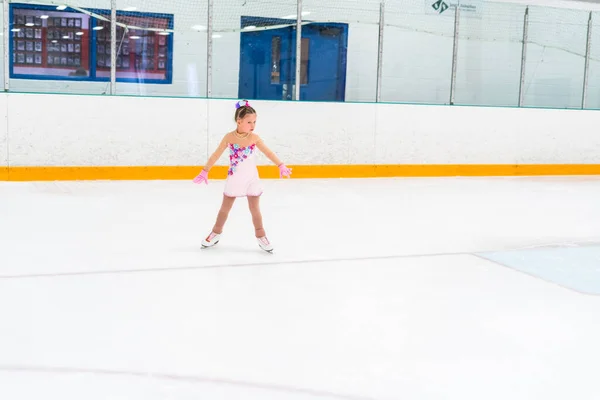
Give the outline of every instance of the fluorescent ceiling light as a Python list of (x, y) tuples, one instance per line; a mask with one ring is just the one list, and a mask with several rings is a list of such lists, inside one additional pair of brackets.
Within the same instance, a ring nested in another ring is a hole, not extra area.
[(85, 32), (79, 31), (81, 32), (76, 32), (76, 35), (80, 36), (85, 34), (83, 33)]
[(171, 33), (166, 31), (162, 31), (157, 33), (160, 35), (166, 36), (170, 34)]
[(43, 15), (39, 18), (43, 19), (47, 19), (50, 17), (47, 15)]
[(66, 36), (62, 36), (63, 39), (69, 39), (69, 36), (65, 35)]
[(34, 23), (26, 23), (25, 25), (28, 27), (30, 27), (34, 26)]
[(13, 32), (18, 32), (21, 30), (18, 28), (14, 28), (10, 30)]
[(52, 43), (58, 43), (58, 41), (56, 40), (52, 40)]
[(137, 36), (133, 35), (135, 36), (130, 36), (129, 38), (134, 40), (139, 39), (140, 39), (140, 36)]
[(65, 5), (60, 5), (55, 8), (58, 10), (64, 10), (68, 7)]
[(96, 31), (104, 29), (104, 27), (102, 26), (96, 26), (92, 29), (95, 30), (96, 30)]

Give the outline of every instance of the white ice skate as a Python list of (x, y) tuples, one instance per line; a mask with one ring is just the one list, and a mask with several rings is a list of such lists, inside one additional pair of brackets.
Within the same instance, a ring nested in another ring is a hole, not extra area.
[(202, 242), (202, 246), (203, 248), (207, 248), (211, 247), (215, 245), (219, 242), (221, 234), (217, 234), (213, 232), (211, 232)]
[(272, 253), (273, 249), (273, 247), (269, 241), (266, 237), (257, 238), (258, 243), (262, 250)]

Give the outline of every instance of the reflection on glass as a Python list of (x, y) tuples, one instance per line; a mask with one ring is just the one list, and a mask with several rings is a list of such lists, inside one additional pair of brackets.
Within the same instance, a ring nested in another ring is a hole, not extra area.
[(281, 64), (280, 66), (281, 60), (281, 36), (276, 36), (272, 38), (271, 59), (271, 84), (279, 84), (281, 76), (280, 72)]
[(23, 78), (40, 76), (45, 77), (85, 77), (89, 76), (90, 67), (89, 62), (89, 47), (86, 42), (90, 29), (90, 17), (85, 14), (72, 11), (54, 11), (46, 9), (20, 8), (13, 6), (12, 11), (13, 24), (11, 29), (12, 39), (11, 61), (14, 76)]
[[(5, 61), (4, 54), (4, 18), (0, 18), (0, 90), (4, 90), (4, 73), (5, 75), (4, 66)], [(0, 9), (4, 8), (3, 7), (3, 1), (0, 0)]]
[(309, 82), (301, 87), (301, 100), (316, 101), (361, 101), (372, 102), (376, 101), (378, 43), (380, 4), (380, 0), (339, 1), (303, 0), (303, 21), (307, 24), (302, 27), (302, 37), (306, 39), (308, 48), (304, 50), (302, 67), (306, 69), (306, 74), (302, 72), (302, 83), (305, 79)]
[(586, 108), (591, 109), (600, 109), (600, 12), (594, 12), (592, 15), (592, 28), (591, 45), (589, 59), (588, 86)]
[[(13, 5), (12, 12), (13, 24), (11, 30), (13, 42), (11, 56), (13, 78), (30, 79), (50, 79), (86, 78), (93, 80), (110, 78), (111, 56), (111, 23), (100, 18), (110, 16), (110, 10), (94, 10), (93, 16), (68, 9), (59, 10), (55, 7), (22, 5)], [(172, 15), (151, 15), (118, 12), (117, 20), (121, 25), (117, 26), (117, 54), (116, 63), (118, 80), (166, 82), (170, 79), (171, 56), (172, 52), (168, 29), (172, 29)], [(132, 27), (145, 27), (138, 30)]]
[(524, 105), (536, 107), (580, 108), (582, 102), (583, 80), (588, 13), (584, 11), (563, 9), (556, 9), (548, 7), (529, 7), (529, 35), (526, 58), (526, 73), (524, 89)]
[(450, 100), (454, 27), (454, 12), (449, 9), (442, 13), (430, 6), (424, 7), (423, 2), (407, 2), (403, 0), (388, 0), (386, 4), (382, 72), (382, 90), (381, 97), (383, 102), (403, 102), (437, 104), (448, 104)]
[(460, 13), (455, 103), (470, 105), (517, 106), (519, 101), (519, 92), (521, 68), (523, 23), (526, 8), (524, 5), (495, 3), (486, 3), (484, 8), (480, 7), (471, 11), (465, 10)]
[(292, 57), (295, 50), (295, 18), (297, 7), (294, 1), (273, 1), (259, 2), (253, 1), (241, 2), (237, 0), (220, 0), (214, 2), (213, 15), (213, 33), (219, 37), (213, 40), (212, 69), (212, 97), (282, 100), (292, 95), (295, 76)]
[[(205, 96), (211, 83), (211, 97), (280, 100), (295, 100), (296, 88), (302, 101), (375, 102), (378, 73), (380, 0), (303, 0), (301, 46), (297, 49), (297, 4), (295, 0), (253, 2), (233, 0), (214, 1), (211, 68), (208, 75), (208, 3), (180, 0), (138, 2), (118, 0), (116, 50), (117, 94), (180, 96)], [(74, 0), (74, 8), (12, 2), (8, 50), (12, 90), (99, 93), (107, 93), (111, 67), (110, 0), (94, 0), (90, 14), (79, 12), (91, 4), (88, 0)], [(381, 101), (448, 105), (450, 98), (455, 17), (454, 2), (446, 0), (386, 0), (381, 73)], [(503, 106), (516, 106), (519, 100), (524, 4), (491, 3), (480, 0), (461, 1), (454, 99), (456, 104)], [(588, 12), (574, 9), (530, 6), (524, 89), (524, 106), (580, 108), (582, 103)], [(589, 68), (587, 108), (600, 108), (600, 13), (594, 13)], [(296, 82), (296, 61), (301, 57), (299, 82)]]
[[(116, 30), (117, 43), (116, 72), (117, 80), (134, 81), (143, 81), (168, 82), (170, 78), (169, 70), (172, 62), (172, 56), (171, 43), (169, 30), (172, 24), (171, 16), (167, 15), (162, 16), (146, 15), (140, 13), (126, 12), (117, 16), (117, 20), (121, 25), (117, 25)], [(111, 39), (110, 22), (98, 21), (96, 33), (96, 49), (97, 77), (110, 78), (111, 56), (111, 50), (110, 43)], [(133, 27), (142, 27), (145, 29), (137, 29)], [(127, 31), (122, 25), (128, 26)]]
[(309, 74), (310, 43), (310, 39), (306, 38), (301, 38), (301, 52), (300, 75), (300, 81), (302, 85), (309, 85), (309, 78), (308, 74)]
[[(166, 96), (207, 97), (208, 5), (207, 1), (172, 0), (164, 1), (117, 0), (118, 22), (127, 25), (129, 29), (124, 36), (121, 30), (117, 32), (117, 80), (116, 90), (118, 94)], [(219, 32), (214, 32), (213, 39), (215, 44), (220, 41)], [(217, 66), (213, 63), (213, 74)]]

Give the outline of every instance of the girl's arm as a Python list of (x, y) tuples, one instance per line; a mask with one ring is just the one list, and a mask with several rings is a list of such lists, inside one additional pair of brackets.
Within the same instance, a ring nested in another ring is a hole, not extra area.
[(227, 135), (225, 135), (217, 148), (210, 157), (205, 165), (203, 169), (208, 172), (221, 156), (226, 149), (228, 143), (227, 139)]
[(256, 145), (260, 151), (276, 165), (279, 166), (283, 164), (283, 163), (276, 155), (273, 151), (269, 149), (260, 137), (256, 139)]

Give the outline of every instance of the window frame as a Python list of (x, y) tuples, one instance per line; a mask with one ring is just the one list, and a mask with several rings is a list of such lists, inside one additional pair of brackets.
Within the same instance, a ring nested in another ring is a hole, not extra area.
[[(110, 77), (97, 77), (97, 60), (96, 55), (97, 31), (93, 29), (97, 24), (97, 19), (90, 16), (89, 33), (86, 39), (88, 48), (89, 76), (68, 76), (54, 75), (20, 74), (14, 72), (15, 64), (13, 61), (14, 47), (14, 36), (11, 30), (14, 25), (15, 15), (15, 11), (20, 9), (53, 12), (51, 11), (69, 12), (80, 15), (85, 14), (68, 6), (65, 10), (56, 10), (56, 6), (21, 3), (10, 3), (9, 16), (9, 75), (10, 79), (56, 81), (110, 82)], [(167, 50), (166, 54), (165, 79), (145, 79), (144, 77), (128, 78), (116, 78), (116, 82), (121, 83), (156, 84), (172, 84), (173, 80), (173, 66), (174, 40), (172, 31), (166, 38)], [(168, 29), (172, 30), (174, 25), (174, 15), (163, 13), (133, 12), (117, 10), (117, 16), (134, 16), (140, 18), (160, 18), (168, 20)], [(106, 9), (84, 8), (84, 10), (97, 14), (104, 15), (110, 17), (111, 11)], [(47, 41), (47, 37), (43, 37), (41, 41)]]

